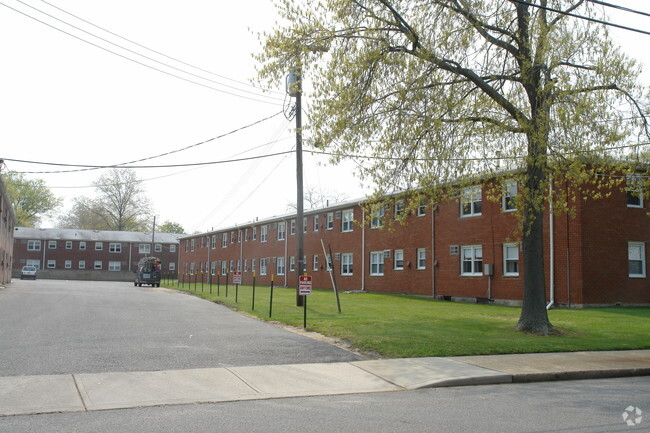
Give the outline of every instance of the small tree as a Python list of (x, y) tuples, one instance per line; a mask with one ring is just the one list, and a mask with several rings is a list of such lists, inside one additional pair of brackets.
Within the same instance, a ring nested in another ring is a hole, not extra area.
[(7, 192), (11, 200), (17, 221), (17, 226), (28, 227), (35, 227), (39, 225), (43, 217), (50, 217), (61, 204), (61, 199), (56, 197), (46, 186), (44, 180), (40, 179), (29, 180), (22, 174), (11, 172), (3, 174), (3, 179), (6, 185)]
[(179, 223), (173, 222), (166, 220), (158, 229), (159, 232), (163, 233), (180, 234), (184, 234), (185, 230)]
[(462, 186), (500, 175), (504, 162), (517, 171), (523, 253), (524, 283), (523, 304), (518, 330), (547, 334), (551, 326), (546, 311), (543, 242), (543, 210), (549, 198), (549, 176), (566, 181), (578, 191), (598, 173), (617, 173), (625, 170), (614, 162), (630, 155), (640, 160), (640, 144), (649, 135), (644, 110), (647, 99), (646, 89), (638, 84), (639, 67), (616, 47), (604, 26), (563, 13), (606, 19), (602, 10), (587, 0), (307, 0), (298, 2), (282, 0), (278, 9), (285, 23), (265, 37), (265, 51), (258, 56), (261, 78), (277, 83), (292, 65), (313, 79), (310, 112), (312, 144), (333, 154), (333, 163), (351, 157), (364, 162), (358, 174), (376, 185), (378, 198), (392, 191), (419, 188), (438, 201), (458, 193), (444, 188), (450, 184)]

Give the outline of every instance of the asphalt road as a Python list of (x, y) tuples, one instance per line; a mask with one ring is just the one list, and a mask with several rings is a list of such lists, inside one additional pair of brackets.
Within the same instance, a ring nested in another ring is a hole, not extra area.
[(245, 317), (219, 305), (183, 293), (146, 287), (139, 288), (124, 282), (93, 282), (48, 280), (24, 281), (16, 280), (0, 291), (0, 376), (64, 374), (140, 371), (321, 362), (333, 362), (359, 360), (358, 356), (334, 346), (292, 333), (257, 320)]
[[(6, 417), (0, 419), (0, 433), (42, 432), (53, 433), (86, 432), (98, 433), (189, 432), (269, 433), (350, 432), (393, 433), (397, 432), (458, 433), (587, 433), (650, 432), (650, 377), (537, 383), (493, 385), (426, 389), (416, 391), (265, 400), (105, 411)], [(638, 425), (628, 426), (622, 416), (629, 406), (641, 409), (644, 413)]]

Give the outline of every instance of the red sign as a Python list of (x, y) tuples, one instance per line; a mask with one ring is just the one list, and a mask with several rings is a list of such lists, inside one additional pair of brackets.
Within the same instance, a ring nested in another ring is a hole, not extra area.
[(312, 277), (310, 276), (300, 276), (299, 279), (299, 295), (311, 295), (312, 293)]
[(242, 284), (242, 272), (240, 271), (237, 271), (233, 272), (233, 284)]

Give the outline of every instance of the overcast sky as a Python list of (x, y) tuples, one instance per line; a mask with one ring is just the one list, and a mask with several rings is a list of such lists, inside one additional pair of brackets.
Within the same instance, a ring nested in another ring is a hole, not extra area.
[[(251, 53), (260, 51), (256, 34), (272, 27), (277, 16), (271, 0), (216, 1), (212, 0), (46, 0), (0, 0), (0, 158), (71, 164), (102, 165), (118, 164), (155, 156), (197, 144), (190, 149), (139, 163), (143, 165), (188, 164), (259, 156), (292, 150), (295, 144), (294, 121), (288, 121), (281, 112), (290, 101), (284, 97), (284, 84), (279, 82), (276, 92), (264, 94), (247, 84), (256, 75)], [(188, 232), (209, 230), (286, 213), (288, 204), (295, 201), (295, 157), (289, 154), (241, 162), (191, 167), (136, 169), (154, 206), (158, 222), (169, 220), (180, 223)], [(349, 199), (361, 198), (366, 192), (352, 176), (353, 164), (329, 167), (325, 157), (305, 154), (305, 187), (345, 193)], [(72, 197), (95, 195), (91, 183), (106, 171), (93, 170), (77, 172), (28, 174), (45, 180), (55, 194), (65, 199), (64, 211), (70, 207)], [(650, 36), (616, 30), (612, 31), (633, 57), (647, 56)], [(612, 21), (650, 31), (650, 18), (618, 13)], [(54, 171), (72, 168), (7, 162), (8, 169), (16, 171)], [(643, 1), (613, 0), (609, 2), (650, 11)], [(92, 25), (96, 25), (131, 41), (126, 41)], [(52, 17), (81, 28), (76, 29)], [(144, 49), (142, 45), (167, 56)]]

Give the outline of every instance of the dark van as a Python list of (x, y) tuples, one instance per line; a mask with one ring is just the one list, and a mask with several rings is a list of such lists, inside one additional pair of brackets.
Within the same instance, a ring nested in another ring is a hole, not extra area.
[(144, 284), (149, 284), (153, 287), (160, 287), (161, 273), (160, 274), (161, 264), (159, 259), (155, 257), (144, 257), (139, 261), (137, 269), (135, 272), (134, 286), (138, 286), (140, 287)]

